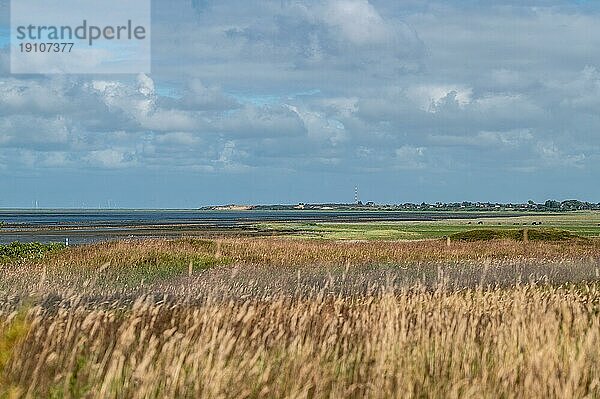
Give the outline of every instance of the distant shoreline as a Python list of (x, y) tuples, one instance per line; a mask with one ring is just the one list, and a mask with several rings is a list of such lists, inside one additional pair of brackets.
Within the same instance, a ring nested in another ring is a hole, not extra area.
[(438, 202), (433, 204), (427, 203), (378, 204), (374, 202), (340, 203), (299, 203), (294, 205), (286, 204), (257, 205), (233, 204), (206, 206), (199, 209), (203, 211), (250, 211), (255, 210), (266, 211), (374, 211), (417, 212), (421, 211), (466, 212), (496, 212), (500, 211), (509, 212), (558, 212), (581, 211), (600, 211), (600, 203), (593, 203), (576, 200), (557, 201), (549, 200), (543, 203), (536, 203), (532, 201), (525, 203), (508, 203), (474, 202), (465, 201), (461, 202), (445, 203)]

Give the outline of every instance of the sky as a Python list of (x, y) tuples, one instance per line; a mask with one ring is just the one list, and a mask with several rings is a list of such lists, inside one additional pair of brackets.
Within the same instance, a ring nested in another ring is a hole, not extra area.
[(0, 207), (70, 207), (191, 208), (213, 204), (352, 202), (358, 185), (361, 200), (381, 203), (475, 201), (519, 202), (574, 198), (600, 202), (600, 7), (593, 1), (549, 1), (285, 0), (156, 0), (152, 2), (152, 73), (125, 75), (11, 75), (9, 65), (9, 1), (0, 0)]

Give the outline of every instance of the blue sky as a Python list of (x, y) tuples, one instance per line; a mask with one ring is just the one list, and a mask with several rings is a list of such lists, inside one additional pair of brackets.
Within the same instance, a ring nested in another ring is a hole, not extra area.
[(576, 198), (600, 202), (600, 15), (594, 1), (498, 1), (294, 0), (254, 1), (178, 0), (153, 1), (153, 73), (141, 75), (10, 75), (6, 39), (9, 17), (7, 0), (0, 2), (0, 207), (28, 207), (36, 200), (43, 207), (117, 206), (126, 207), (194, 207), (215, 203), (350, 202), (358, 184), (362, 199), (385, 203), (434, 201), (516, 201)]

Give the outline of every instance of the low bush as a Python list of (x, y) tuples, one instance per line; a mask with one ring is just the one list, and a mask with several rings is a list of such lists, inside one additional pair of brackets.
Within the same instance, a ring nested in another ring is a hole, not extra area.
[(41, 259), (46, 253), (59, 251), (67, 247), (63, 244), (59, 243), (44, 244), (38, 243), (26, 243), (14, 242), (7, 245), (0, 245), (0, 262), (9, 262), (23, 260), (30, 260)]
[[(525, 229), (513, 229), (509, 230), (497, 229), (476, 229), (455, 233), (450, 236), (451, 240), (464, 241), (485, 241), (501, 239), (510, 239), (523, 242), (525, 234)], [(527, 235), (529, 240), (542, 241), (560, 241), (581, 238), (577, 235), (569, 231), (557, 229), (527, 229)]]
[(120, 265), (115, 262), (114, 266), (106, 268), (101, 277), (100, 282), (105, 282), (114, 285), (119, 282), (127, 286), (135, 286), (141, 283), (152, 283), (161, 280), (166, 280), (187, 274), (190, 270), (194, 273), (216, 266), (229, 264), (229, 260), (225, 258), (219, 259), (212, 255), (199, 253), (171, 252), (153, 251), (143, 255), (136, 259), (132, 258), (126, 263)]

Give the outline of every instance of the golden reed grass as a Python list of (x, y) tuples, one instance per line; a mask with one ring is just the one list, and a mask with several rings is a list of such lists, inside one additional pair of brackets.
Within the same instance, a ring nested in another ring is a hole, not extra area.
[[(0, 310), (0, 396), (15, 397), (165, 398), (320, 398), (457, 397), (483, 398), (600, 397), (600, 286), (592, 280), (600, 259), (597, 242), (569, 245), (545, 243), (524, 248), (522, 244), (506, 242), (459, 244), (448, 249), (444, 242), (404, 243), (339, 243), (274, 240), (227, 239), (217, 242), (188, 240), (175, 242), (118, 243), (76, 248), (50, 258), (43, 264), (8, 266), (3, 273), (11, 279), (23, 278), (45, 266), (44, 286), (33, 284), (28, 291), (1, 290)], [(428, 287), (416, 280), (410, 286), (358, 266), (379, 263), (402, 265), (396, 268), (409, 270), (412, 263), (441, 263), (458, 261), (498, 270), (531, 261), (543, 269), (545, 262), (591, 269), (589, 278), (575, 284), (524, 284), (501, 288), (481, 284), (459, 289), (445, 285), (443, 279)], [(190, 277), (186, 266), (178, 278), (130, 290), (112, 291), (106, 284), (89, 291), (80, 281), (95, 275), (164, 253), (208, 254), (231, 258), (231, 265)], [(285, 285), (293, 285), (296, 278), (300, 288), (288, 292), (275, 287), (279, 269)], [(55, 270), (68, 267), (68, 273), (59, 278)], [(65, 276), (75, 278), (71, 286), (59, 279)]]

